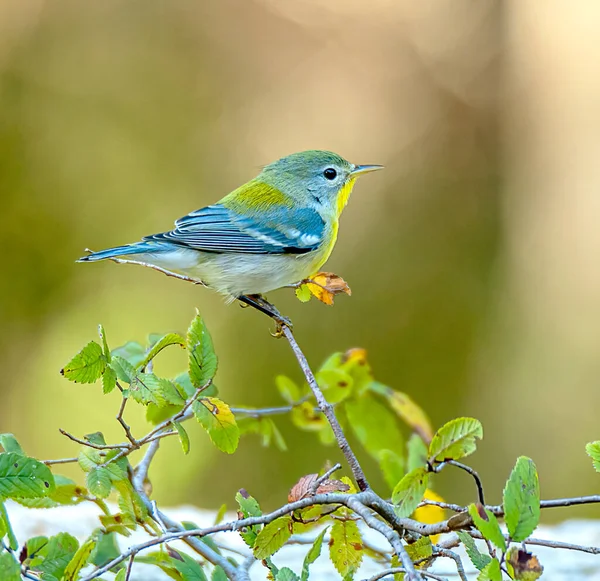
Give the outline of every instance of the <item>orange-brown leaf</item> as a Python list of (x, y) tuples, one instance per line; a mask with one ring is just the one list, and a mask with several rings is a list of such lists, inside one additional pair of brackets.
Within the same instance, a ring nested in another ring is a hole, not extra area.
[(328, 479), (315, 486), (319, 477), (318, 474), (310, 474), (300, 478), (298, 482), (293, 486), (288, 495), (288, 502), (293, 502), (316, 494), (320, 494), (332, 492), (345, 492), (349, 490), (349, 486), (340, 480), (334, 480)]
[(305, 281), (305, 283), (313, 296), (325, 304), (329, 305), (333, 305), (335, 295), (342, 294), (351, 295), (351, 290), (347, 283), (340, 277), (334, 273), (324, 272), (319, 272)]

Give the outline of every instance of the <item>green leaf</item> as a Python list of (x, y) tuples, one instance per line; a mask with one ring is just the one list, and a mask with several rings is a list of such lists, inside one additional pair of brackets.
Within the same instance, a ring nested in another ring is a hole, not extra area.
[(30, 566), (32, 570), (42, 573), (42, 579), (45, 581), (60, 581), (67, 566), (79, 548), (79, 544), (76, 538), (67, 533), (61, 533), (49, 538), (47, 544), (40, 548), (36, 555), (31, 561)]
[(121, 554), (116, 541), (116, 533), (106, 533), (102, 532), (99, 536), (89, 561), (90, 562), (97, 566), (101, 566), (109, 562)]
[(472, 518), (475, 525), (484, 537), (486, 539), (491, 542), (504, 552), (506, 549), (506, 542), (497, 520), (494, 514), (480, 504), (471, 504), (468, 509), (468, 511)]
[(538, 475), (534, 462), (529, 458), (523, 456), (518, 458), (504, 489), (503, 496), (504, 519), (506, 523), (511, 540), (519, 542), (530, 536), (537, 526), (540, 518), (540, 493)]
[(129, 480), (125, 479), (114, 483), (115, 487), (119, 493), (118, 505), (122, 512), (134, 522), (141, 522), (145, 521), (148, 514), (148, 510), (142, 499)]
[(84, 446), (80, 452), (78, 457), (78, 461), (79, 465), (84, 472), (90, 472), (94, 468), (103, 463), (103, 461), (99, 451), (95, 449)]
[(432, 542), (430, 537), (420, 537), (416, 542), (412, 543), (406, 545), (406, 550), (410, 557), (413, 562), (420, 561), (428, 558), (433, 555), (433, 547)]
[(299, 577), (292, 570), (287, 567), (284, 567), (278, 571), (275, 577), (275, 581), (299, 581)]
[(111, 366), (107, 366), (104, 371), (102, 375), (103, 393), (107, 394), (111, 392), (115, 389), (117, 380), (116, 372), (114, 370)]
[(182, 552), (178, 552), (181, 561), (176, 558), (172, 559), (171, 562), (175, 568), (182, 575), (182, 581), (208, 581), (206, 575), (198, 562), (188, 555)]
[(146, 348), (138, 342), (131, 341), (115, 349), (111, 353), (113, 358), (117, 356), (127, 361), (130, 365), (135, 367), (138, 363), (144, 359), (146, 355)]
[(184, 403), (185, 401), (179, 393), (175, 385), (170, 381), (166, 379), (157, 377), (154, 373), (138, 373), (132, 380), (129, 388), (123, 391), (124, 397), (131, 397), (136, 401), (143, 404), (147, 404), (151, 403), (161, 407), (171, 404), (175, 405)]
[(0, 445), (4, 450), (6, 452), (11, 452), (23, 455), (25, 455), (21, 447), (16, 438), (13, 434), (9, 433), (0, 434)]
[(95, 532), (81, 545), (67, 566), (64, 572), (64, 578), (60, 581), (75, 581), (78, 577), (80, 571), (87, 563), (93, 550), (94, 550), (100, 535)]
[(440, 428), (434, 436), (429, 447), (429, 456), (430, 462), (438, 461), (442, 462), (446, 460), (457, 460), (469, 455), (475, 451), (476, 447), (475, 438), (483, 438), (483, 429), (481, 423), (477, 420), (473, 418), (458, 418), (448, 422)]
[(31, 508), (51, 508), (63, 505), (74, 505), (83, 501), (87, 492), (84, 487), (76, 485), (73, 480), (60, 475), (55, 475), (55, 489), (47, 497), (31, 498), (14, 498), (15, 501), (24, 506)]
[(217, 368), (217, 359), (214, 349), (211, 337), (199, 313), (198, 313), (192, 322), (187, 334), (187, 344), (189, 356), (189, 372), (190, 378), (194, 386), (198, 388), (205, 386), (208, 382), (214, 378)]
[(336, 569), (342, 577), (353, 576), (356, 571), (360, 566), (364, 553), (364, 548), (358, 527), (356, 522), (351, 520), (336, 520), (330, 530), (330, 535), (329, 548), (330, 558)]
[(94, 467), (87, 475), (86, 480), (86, 486), (91, 494), (99, 498), (107, 498), (110, 494), (112, 487), (110, 472), (105, 468)]
[(45, 497), (54, 491), (55, 485), (53, 476), (49, 468), (42, 463), (32, 458), (27, 457), (15, 452), (0, 454), (0, 499), (20, 497), (28, 498)]
[(6, 552), (2, 552), (0, 555), (0, 578), (3, 581), (22, 581), (20, 565), (10, 553)]
[(275, 379), (276, 386), (280, 394), (285, 401), (290, 404), (295, 404), (300, 398), (300, 389), (294, 381), (287, 377), (283, 375), (278, 375)]
[(176, 430), (182, 447), (183, 453), (186, 455), (190, 452), (190, 441), (189, 436), (181, 423), (176, 421), (171, 423)]
[(466, 552), (474, 566), (480, 571), (486, 567), (490, 562), (492, 560), (490, 556), (482, 553), (478, 549), (474, 540), (466, 531), (460, 530), (456, 531), (459, 538), (465, 547)]
[(347, 414), (350, 426), (358, 439), (364, 447), (375, 459), (379, 459), (380, 452), (385, 449), (400, 450), (404, 447), (404, 440), (395, 417), (390, 410), (370, 395), (366, 395), (346, 402), (344, 407)]
[(14, 551), (16, 551), (18, 547), (18, 542), (12, 528), (4, 503), (0, 502), (0, 539), (7, 535), (10, 548)]
[(98, 331), (99, 337), (102, 343), (104, 356), (105, 356), (107, 363), (111, 363), (111, 354), (108, 345), (104, 328), (101, 324), (98, 327)]
[(235, 418), (228, 405), (222, 401), (216, 398), (208, 397), (210, 398), (201, 398), (193, 403), (192, 409), (197, 420), (208, 433), (211, 440), (217, 448), (226, 453), (233, 453), (238, 446), (240, 434)]
[(138, 369), (146, 367), (151, 360), (155, 358), (158, 353), (167, 347), (173, 345), (179, 345), (182, 347), (186, 347), (186, 340), (180, 335), (176, 333), (170, 333), (163, 336), (155, 342), (144, 358), (136, 366)]
[(596, 441), (586, 444), (585, 450), (588, 455), (592, 460), (594, 469), (598, 472), (600, 472), (600, 441)]
[(477, 581), (502, 581), (502, 574), (500, 564), (497, 559), (492, 559), (481, 571), (477, 577)]
[(68, 379), (77, 383), (93, 383), (99, 379), (104, 371), (106, 366), (106, 359), (99, 344), (91, 340), (61, 371), (61, 374)]
[(407, 472), (416, 469), (414, 468), (424, 467), (427, 462), (428, 447), (422, 438), (417, 434), (413, 432), (407, 443)]
[(303, 284), (298, 287), (295, 290), (296, 297), (303, 303), (310, 301), (312, 294), (307, 284)]
[(211, 577), (211, 581), (229, 581), (229, 579), (227, 575), (221, 566), (215, 566), (212, 573)]
[(352, 377), (341, 369), (327, 369), (316, 372), (316, 381), (321, 388), (328, 402), (332, 404), (338, 403), (349, 397), (353, 392), (353, 386), (354, 382)]
[(405, 473), (405, 467), (404, 460), (397, 454), (393, 450), (383, 449), (379, 453), (379, 466), (386, 482), (391, 489), (393, 489), (397, 483), (401, 480)]
[(118, 571), (114, 579), (114, 581), (126, 581), (126, 576), (127, 572), (126, 569), (122, 569)]
[[(235, 494), (235, 499), (239, 506), (243, 518), (253, 517), (262, 515), (262, 512), (258, 503), (253, 497), (248, 494), (246, 490), (242, 489)], [(240, 535), (244, 541), (250, 548), (254, 547), (255, 542), (260, 526), (254, 525), (255, 526), (246, 527), (245, 530), (239, 530)]]
[(122, 357), (118, 355), (113, 354), (112, 360), (110, 366), (114, 371), (118, 380), (127, 383), (131, 383), (136, 375), (136, 371), (133, 365), (129, 361)]
[(319, 557), (321, 553), (323, 541), (325, 535), (329, 527), (323, 529), (319, 535), (316, 538), (304, 559), (302, 568), (301, 577), (301, 581), (308, 581), (309, 577), (309, 569), (310, 565), (314, 563)]
[(254, 558), (261, 560), (269, 557), (279, 550), (292, 535), (293, 523), (290, 516), (283, 516), (265, 525), (263, 529), (259, 532), (254, 545)]
[(414, 511), (423, 498), (428, 485), (428, 476), (427, 469), (422, 467), (414, 469), (403, 477), (396, 485), (392, 493), (392, 502), (395, 506), (394, 509), (397, 515), (401, 518), (410, 516)]

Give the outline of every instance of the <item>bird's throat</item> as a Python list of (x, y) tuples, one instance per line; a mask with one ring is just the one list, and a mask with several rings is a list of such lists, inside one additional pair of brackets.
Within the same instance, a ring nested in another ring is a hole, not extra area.
[(338, 219), (346, 205), (355, 183), (357, 177), (352, 177), (343, 185), (338, 194), (337, 199), (337, 206), (336, 208)]

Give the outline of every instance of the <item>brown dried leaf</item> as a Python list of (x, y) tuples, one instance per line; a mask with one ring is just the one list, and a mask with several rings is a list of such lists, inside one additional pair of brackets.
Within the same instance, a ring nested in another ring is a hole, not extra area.
[(308, 288), (313, 296), (325, 304), (329, 305), (333, 305), (335, 295), (340, 294), (344, 294), (351, 295), (351, 290), (347, 283), (340, 277), (334, 273), (324, 272), (320, 272), (303, 282)]
[(310, 474), (300, 478), (298, 482), (293, 486), (288, 495), (288, 502), (294, 502), (301, 499), (318, 494), (334, 492), (345, 492), (349, 490), (349, 486), (340, 480), (332, 480), (328, 479), (322, 482), (314, 489), (319, 477), (319, 474)]
[(509, 551), (507, 557), (507, 562), (509, 566), (513, 568), (514, 575), (514, 579), (522, 581), (535, 581), (542, 575), (543, 569), (537, 557), (530, 553), (516, 547), (512, 547)]

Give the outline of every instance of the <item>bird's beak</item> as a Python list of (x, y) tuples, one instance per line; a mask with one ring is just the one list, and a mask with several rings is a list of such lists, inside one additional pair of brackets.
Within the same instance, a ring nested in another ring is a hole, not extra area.
[(383, 169), (385, 166), (377, 165), (356, 165), (350, 173), (350, 175), (354, 177), (367, 173)]

